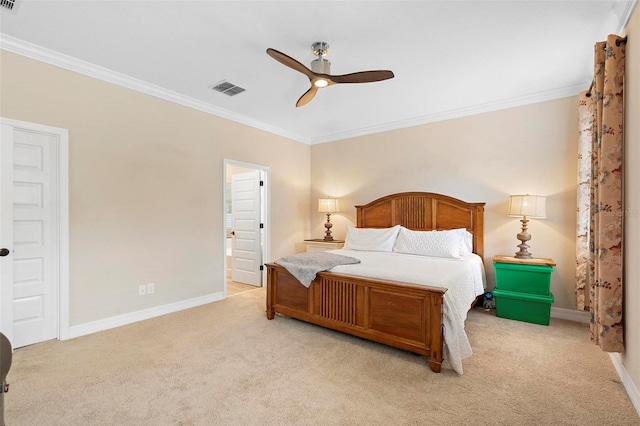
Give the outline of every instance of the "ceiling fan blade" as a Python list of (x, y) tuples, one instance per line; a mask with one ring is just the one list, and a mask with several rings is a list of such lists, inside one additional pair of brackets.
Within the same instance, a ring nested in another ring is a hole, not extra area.
[(283, 53), (269, 47), (266, 51), (268, 55), (275, 59), (279, 62), (291, 68), (304, 74), (311, 79), (315, 74), (308, 68), (298, 61)]
[(362, 83), (375, 82), (390, 79), (394, 77), (394, 72), (387, 70), (375, 70), (373, 71), (369, 71), (357, 72), (348, 74), (340, 75), (333, 75), (329, 76), (330, 80), (335, 83)]
[(312, 100), (316, 93), (318, 89), (315, 85), (312, 85), (309, 90), (302, 95), (299, 99), (296, 104), (296, 107), (300, 107), (305, 105), (310, 101)]

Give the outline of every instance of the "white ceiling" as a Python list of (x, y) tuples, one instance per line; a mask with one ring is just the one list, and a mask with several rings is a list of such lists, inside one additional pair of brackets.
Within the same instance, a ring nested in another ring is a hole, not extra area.
[[(18, 0), (14, 11), (1, 10), (0, 47), (129, 87), (307, 143), (318, 143), (573, 95), (588, 88), (592, 77), (593, 43), (622, 30), (637, 0), (613, 1), (327, 1), (32, 1)], [(309, 46), (316, 41), (327, 41), (331, 46), (327, 57), (332, 63), (332, 74), (389, 68), (396, 78), (378, 83), (336, 85), (322, 90), (305, 107), (295, 108), (295, 102), (310, 87), (307, 77), (282, 65), (264, 53), (270, 46), (309, 66), (314, 57)], [(247, 90), (231, 98), (208, 88), (225, 79)]]

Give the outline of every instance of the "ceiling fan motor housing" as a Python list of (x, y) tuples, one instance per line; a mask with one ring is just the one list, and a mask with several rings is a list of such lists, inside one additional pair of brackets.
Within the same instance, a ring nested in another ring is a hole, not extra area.
[(330, 61), (320, 57), (321, 58), (316, 59), (311, 62), (311, 70), (316, 73), (326, 74), (330, 74), (330, 68), (331, 64)]
[(311, 70), (316, 73), (326, 74), (330, 74), (330, 67), (331, 63), (323, 57), (327, 54), (329, 47), (330, 47), (328, 43), (321, 41), (319, 41), (312, 44), (311, 47), (313, 54), (319, 58), (312, 61), (311, 64)]

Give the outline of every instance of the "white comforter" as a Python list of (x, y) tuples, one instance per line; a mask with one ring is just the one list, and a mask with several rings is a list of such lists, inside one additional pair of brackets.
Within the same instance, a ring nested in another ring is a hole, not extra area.
[(331, 250), (330, 252), (360, 259), (360, 264), (337, 266), (331, 269), (332, 272), (439, 287), (448, 288), (444, 296), (443, 312), (444, 358), (448, 360), (453, 370), (460, 374), (463, 374), (462, 360), (473, 354), (464, 327), (468, 310), (477, 296), (483, 294), (486, 280), (482, 259), (474, 254), (467, 254), (460, 260), (402, 254), (390, 252), (377, 252), (346, 250)]

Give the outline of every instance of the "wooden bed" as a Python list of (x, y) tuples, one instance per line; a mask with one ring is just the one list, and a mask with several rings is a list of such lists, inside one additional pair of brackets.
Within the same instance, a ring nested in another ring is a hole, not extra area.
[[(443, 298), (447, 289), (326, 272), (319, 272), (310, 287), (306, 288), (283, 267), (272, 262), (267, 265), (267, 286), (266, 317), (272, 320), (277, 313), (395, 347), (427, 356), (432, 371), (440, 373), (443, 356), (442, 313)], [(413, 230), (441, 230), (465, 228), (473, 235), (473, 252), (483, 257), (483, 221), (484, 203), (467, 203), (445, 195), (421, 192), (406, 192), (386, 196), (361, 206), (357, 206), (357, 227), (382, 228), (400, 225)]]

